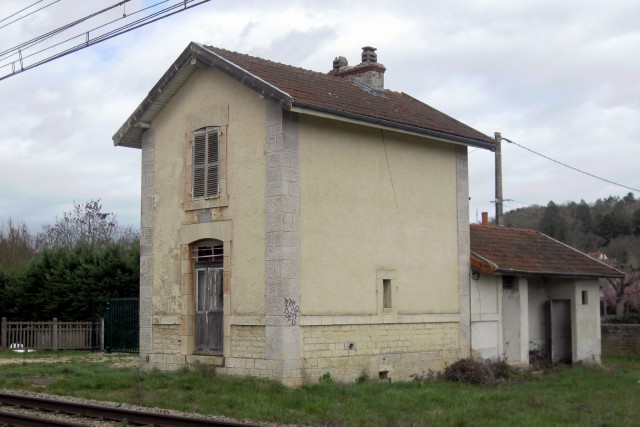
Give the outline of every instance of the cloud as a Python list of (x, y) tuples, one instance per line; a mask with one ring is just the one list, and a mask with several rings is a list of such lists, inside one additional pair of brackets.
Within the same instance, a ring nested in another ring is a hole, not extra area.
[[(385, 84), (390, 89), (405, 92), (491, 136), (496, 131), (526, 147), (598, 175), (639, 188), (636, 163), (640, 153), (637, 137), (640, 132), (640, 56), (636, 53), (640, 38), (636, 17), (640, 15), (640, 3), (629, 0), (560, 2), (548, 0), (508, 2), (493, 0), (453, 2), (438, 0), (432, 2), (372, 0), (366, 4), (335, 0), (316, 2), (286, 0), (275, 3), (254, 0), (239, 2), (210, 2), (0, 82), (0, 219), (10, 216), (35, 228), (52, 221), (75, 203), (101, 197), (106, 210), (115, 212), (123, 224), (139, 224), (140, 151), (113, 147), (111, 137), (191, 40), (324, 72), (330, 69), (333, 58), (343, 54), (353, 65), (360, 60), (360, 47), (370, 44), (378, 48), (378, 60), (386, 66)], [(504, 193), (508, 210), (532, 203), (586, 199), (590, 201), (611, 195), (624, 195), (628, 190), (598, 181), (551, 162), (506, 142), (503, 154)], [(0, 31), (0, 51), (114, 3), (102, 0), (94, 2), (59, 3)], [(470, 215), (473, 221), (476, 211), (493, 211), (493, 152), (470, 150)], [(122, 16), (123, 6), (72, 30), (68, 35), (79, 35), (101, 23)], [(10, 0), (0, 3), (0, 18), (24, 7), (23, 2)], [(132, 14), (146, 3), (136, 0), (126, 4), (126, 14)]]

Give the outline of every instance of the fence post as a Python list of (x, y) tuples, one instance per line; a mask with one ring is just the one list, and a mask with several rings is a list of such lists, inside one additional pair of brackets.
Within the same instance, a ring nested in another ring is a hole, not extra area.
[(104, 344), (105, 332), (105, 326), (104, 317), (100, 317), (100, 330), (99, 339), (100, 351), (104, 353), (105, 348)]
[(58, 319), (54, 317), (52, 327), (52, 346), (54, 350), (58, 350)]
[(107, 300), (106, 305), (107, 324), (109, 324), (110, 328), (107, 334), (106, 335), (107, 342), (105, 348), (106, 346), (106, 351), (107, 353), (111, 353), (112, 340), (113, 336), (113, 325), (110, 308), (110, 300)]
[(3, 349), (7, 347), (7, 321), (6, 317), (2, 317), (1, 321), (0, 334), (0, 349)]

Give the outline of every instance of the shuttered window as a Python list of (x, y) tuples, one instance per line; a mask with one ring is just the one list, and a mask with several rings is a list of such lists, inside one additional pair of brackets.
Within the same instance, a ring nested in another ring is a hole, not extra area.
[(219, 128), (215, 127), (207, 127), (193, 132), (193, 168), (192, 195), (193, 199), (217, 197), (219, 189)]

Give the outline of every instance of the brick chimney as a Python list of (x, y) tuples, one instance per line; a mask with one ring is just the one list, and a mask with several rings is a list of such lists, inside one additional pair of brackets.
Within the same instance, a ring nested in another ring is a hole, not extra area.
[(381, 64), (377, 62), (376, 48), (369, 46), (362, 47), (361, 63), (355, 66), (350, 67), (345, 57), (340, 56), (335, 58), (333, 62), (333, 68), (328, 74), (350, 79), (349, 80), (354, 84), (364, 90), (372, 93), (382, 95), (384, 92), (384, 75), (386, 68)]

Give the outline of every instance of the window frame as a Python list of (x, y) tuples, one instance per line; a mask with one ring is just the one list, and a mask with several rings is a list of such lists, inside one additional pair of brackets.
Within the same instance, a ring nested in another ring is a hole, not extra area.
[(378, 312), (379, 315), (392, 314), (397, 314), (397, 301), (398, 279), (397, 271), (393, 270), (378, 270), (376, 274), (376, 288)]
[[(219, 126), (209, 126), (198, 129), (192, 132), (192, 143), (191, 200), (202, 200), (219, 198), (221, 193), (221, 130)], [(202, 152), (201, 154), (198, 149), (199, 143), (197, 139), (200, 137), (204, 137)], [(211, 183), (212, 178), (216, 183)], [(211, 187), (215, 185), (215, 189)]]

